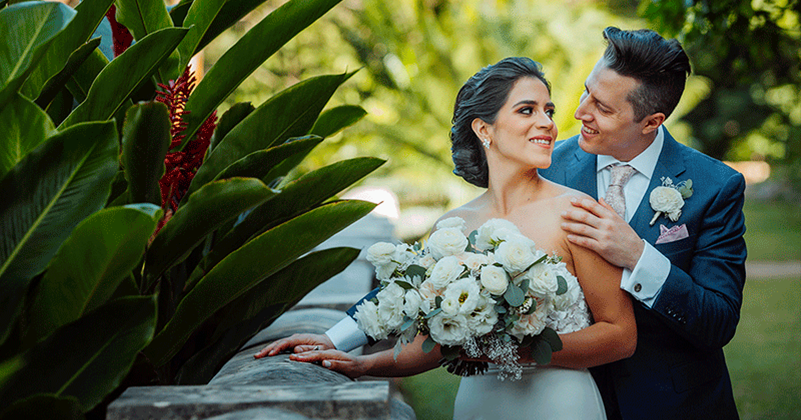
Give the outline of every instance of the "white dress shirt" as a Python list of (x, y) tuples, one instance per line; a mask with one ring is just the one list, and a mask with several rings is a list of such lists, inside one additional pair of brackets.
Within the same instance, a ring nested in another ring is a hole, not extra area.
[[(626, 206), (625, 215), (625, 220), (629, 222), (643, 199), (648, 199), (646, 195), (655, 168), (664, 143), (664, 127), (660, 126), (655, 139), (652, 144), (637, 156), (628, 162), (621, 162), (611, 156), (603, 155), (597, 155), (597, 189), (598, 197), (604, 197), (611, 179), (611, 173), (610, 166), (622, 163), (632, 166), (636, 171), (623, 188)], [(645, 246), (642, 254), (633, 270), (624, 268), (621, 280), (621, 288), (650, 308), (653, 304), (669, 274), (671, 264), (669, 259), (663, 255), (650, 244), (643, 240)]]

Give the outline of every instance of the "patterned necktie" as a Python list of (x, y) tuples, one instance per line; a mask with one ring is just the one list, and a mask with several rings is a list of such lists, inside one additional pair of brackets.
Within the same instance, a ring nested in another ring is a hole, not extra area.
[(628, 165), (616, 165), (611, 167), (611, 181), (609, 186), (606, 191), (604, 199), (615, 211), (620, 217), (625, 219), (625, 212), (626, 208), (623, 187), (634, 173), (635, 169)]

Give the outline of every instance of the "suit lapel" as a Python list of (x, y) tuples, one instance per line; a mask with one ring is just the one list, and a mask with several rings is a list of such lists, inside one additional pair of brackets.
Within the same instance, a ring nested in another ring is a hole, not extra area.
[(565, 181), (564, 185), (582, 191), (597, 200), (597, 172), (596, 168), (597, 156), (586, 152), (577, 147), (574, 153), (574, 161), (566, 167), (565, 176)]
[(641, 237), (653, 243), (659, 235), (659, 223), (654, 223), (653, 227), (649, 223), (654, 214), (654, 212), (650, 205), (649, 199), (651, 191), (655, 188), (662, 185), (662, 178), (667, 177), (671, 178), (675, 184), (679, 181), (679, 177), (686, 169), (681, 151), (681, 147), (665, 128), (665, 135), (664, 144), (656, 165), (648, 188), (637, 210), (631, 219), (630, 224), (635, 231), (639, 233)]

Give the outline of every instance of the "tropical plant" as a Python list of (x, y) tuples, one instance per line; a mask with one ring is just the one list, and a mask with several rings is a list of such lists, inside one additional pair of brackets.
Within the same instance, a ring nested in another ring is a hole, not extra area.
[[(186, 69), (189, 58), (264, 1), (184, 0), (169, 11), (160, 0), (83, 0), (74, 10), (58, 2), (0, 3), (0, 169), (0, 379), (0, 417), (14, 418), (34, 411), (39, 417), (68, 418), (99, 411), (126, 386), (149, 384), (198, 384), (207, 382), (244, 342), (270, 323), (318, 284), (345, 268), (359, 252), (351, 247), (312, 251), (321, 242), (369, 212), (375, 204), (354, 200), (338, 200), (334, 196), (383, 164), (378, 158), (358, 158), (337, 162), (297, 177), (292, 170), (318, 143), (359, 120), (365, 113), (360, 106), (344, 105), (323, 110), (332, 95), (353, 73), (315, 76), (277, 93), (257, 108), (247, 103), (234, 105), (217, 120), (215, 110), (254, 69), (341, 0), (291, 0), (273, 11), (232, 46), (197, 84)], [(116, 57), (109, 61), (98, 49), (100, 39), (89, 39), (108, 12), (115, 34)], [(120, 36), (128, 29), (132, 46)]]

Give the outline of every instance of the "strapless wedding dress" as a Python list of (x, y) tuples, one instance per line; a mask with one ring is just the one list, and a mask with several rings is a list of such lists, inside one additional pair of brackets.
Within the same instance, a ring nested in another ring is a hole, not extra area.
[[(466, 377), (462, 378), (454, 406), (454, 420), (497, 420), (502, 419), (521, 420), (532, 419), (583, 420), (606, 419), (603, 403), (598, 389), (588, 369), (572, 369), (550, 366), (525, 366), (520, 380), (500, 380), (497, 375), (498, 371), (492, 364), (486, 374)], [(563, 311), (552, 314), (549, 318), (548, 326), (560, 333), (568, 333), (588, 327), (592, 321), (583, 293), (575, 305)]]

